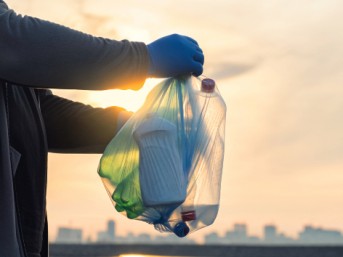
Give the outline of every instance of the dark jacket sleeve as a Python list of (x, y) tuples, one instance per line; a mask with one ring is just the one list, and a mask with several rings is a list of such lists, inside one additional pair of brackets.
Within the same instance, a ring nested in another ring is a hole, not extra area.
[(119, 107), (99, 108), (94, 108), (88, 105), (68, 100), (52, 94), (49, 90), (39, 90), (41, 109), (46, 129), (49, 152), (68, 153), (102, 153), (107, 145), (126, 121), (131, 115), (131, 113)]
[(31, 17), (18, 15), (0, 0), (0, 79), (25, 86), (45, 88), (100, 90), (114, 88), (126, 89), (130, 88), (135, 89), (140, 88), (145, 81), (149, 63), (149, 59), (146, 45), (140, 42), (118, 41), (88, 35), (56, 24)]

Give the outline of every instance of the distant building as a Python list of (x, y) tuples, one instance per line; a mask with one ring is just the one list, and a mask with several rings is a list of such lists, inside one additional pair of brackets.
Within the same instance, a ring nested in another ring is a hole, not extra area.
[(142, 233), (144, 234), (138, 234), (140, 235), (136, 236), (135, 241), (138, 243), (148, 243), (152, 241), (150, 240), (152, 240), (150, 235), (146, 233)]
[(107, 231), (108, 235), (112, 242), (113, 240), (114, 242), (115, 236), (115, 222), (113, 220), (109, 220), (107, 224)]
[(107, 231), (101, 231), (97, 233), (97, 241), (98, 243), (102, 243), (111, 242), (109, 237)]
[(271, 243), (276, 241), (277, 239), (277, 230), (276, 226), (272, 225), (266, 225), (264, 228), (264, 240), (265, 242), (269, 242)]
[(228, 242), (228, 243), (232, 243), (236, 244), (236, 243), (240, 244), (243, 243), (243, 244), (248, 242), (247, 232), (247, 228), (246, 224), (234, 224), (234, 230), (232, 231), (228, 231), (226, 234), (226, 238)]
[(72, 243), (70, 244), (77, 243), (82, 243), (82, 230), (80, 229), (75, 229), (63, 227), (62, 227), (58, 229), (58, 234), (55, 242), (58, 243)]
[(281, 234), (278, 234), (278, 239), (277, 243), (280, 244), (287, 245), (294, 244), (297, 242), (294, 239), (288, 236), (283, 233), (279, 233)]
[(205, 244), (218, 244), (223, 243), (223, 238), (219, 236), (216, 232), (212, 232), (214, 233), (211, 233), (205, 236)]
[(246, 239), (247, 237), (247, 225), (245, 224), (234, 224), (234, 231), (233, 231), (237, 237), (238, 238), (242, 239)]
[(169, 233), (165, 236), (157, 236), (153, 241), (154, 243), (161, 244), (196, 244), (196, 242), (194, 240), (190, 239), (187, 237), (180, 238), (173, 234)]
[(341, 232), (337, 230), (329, 230), (320, 228), (316, 228), (311, 226), (305, 226), (302, 232), (299, 233), (299, 242), (306, 244), (343, 244), (343, 237)]
[(283, 233), (278, 233), (277, 228), (275, 225), (266, 225), (264, 228), (264, 233), (263, 242), (264, 244), (273, 245), (280, 245), (293, 244), (295, 243), (294, 239), (291, 238), (287, 236)]
[(98, 232), (97, 237), (97, 242), (99, 243), (114, 242), (115, 240), (115, 222), (113, 220), (109, 220), (107, 223), (107, 229), (106, 231), (102, 231)]
[(257, 236), (250, 236), (247, 238), (247, 242), (248, 244), (252, 244), (254, 245), (259, 244), (261, 243), (261, 239)]

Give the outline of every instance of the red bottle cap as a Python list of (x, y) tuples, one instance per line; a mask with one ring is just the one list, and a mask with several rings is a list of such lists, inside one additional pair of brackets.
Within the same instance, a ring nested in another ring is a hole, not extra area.
[(214, 80), (209, 78), (205, 78), (204, 80), (203, 78), (201, 85), (201, 89), (203, 92), (210, 93), (214, 92), (215, 86), (215, 82)]
[(182, 212), (181, 211), (182, 219), (182, 220), (186, 222), (187, 221), (197, 220), (196, 219), (196, 214), (195, 210), (190, 211)]

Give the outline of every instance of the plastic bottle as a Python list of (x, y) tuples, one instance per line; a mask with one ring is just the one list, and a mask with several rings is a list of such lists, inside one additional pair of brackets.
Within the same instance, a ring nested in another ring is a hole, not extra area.
[(186, 196), (187, 186), (182, 168), (182, 164), (177, 147), (177, 135), (176, 126), (167, 120), (162, 118), (155, 114), (149, 114), (145, 120), (135, 129), (133, 136), (139, 148), (140, 163), (139, 170), (139, 177), (143, 203), (147, 207), (154, 207), (172, 205), (177, 207), (184, 201)]
[[(194, 99), (190, 99), (189, 104), (192, 111), (192, 122), (191, 127), (195, 132), (190, 133), (193, 137), (190, 138), (190, 146), (188, 157), (191, 162), (187, 168), (191, 172), (187, 175), (189, 176), (187, 197), (181, 207), (181, 217), (182, 221), (175, 226), (179, 228), (173, 231), (178, 237), (184, 233), (179, 234), (175, 233), (181, 231), (180, 227), (189, 226), (196, 228), (198, 223), (207, 224), (211, 224), (214, 220), (217, 214), (218, 209), (219, 195), (215, 194), (216, 190), (211, 194), (206, 194), (201, 191), (211, 192), (211, 188), (206, 189), (204, 186), (209, 186), (209, 181), (205, 181), (207, 177), (201, 174), (213, 172), (218, 174), (215, 170), (222, 170), (223, 160), (213, 161), (210, 156), (199, 156), (195, 149), (200, 149), (211, 148), (210, 145), (216, 145), (216, 148), (211, 150), (217, 152), (223, 152), (223, 145), (217, 144), (213, 144), (213, 141), (204, 141), (203, 138), (213, 138), (217, 130), (221, 130), (224, 134), (225, 127), (222, 124), (226, 114), (226, 106), (223, 100), (216, 91), (216, 85), (214, 80), (206, 78), (201, 81), (200, 87), (195, 89)], [(210, 178), (214, 185), (220, 185), (220, 176), (215, 176)], [(195, 163), (200, 164), (196, 170), (197, 174), (191, 174), (194, 168)], [(197, 187), (202, 189), (199, 193)], [(188, 231), (184, 227), (183, 231)]]

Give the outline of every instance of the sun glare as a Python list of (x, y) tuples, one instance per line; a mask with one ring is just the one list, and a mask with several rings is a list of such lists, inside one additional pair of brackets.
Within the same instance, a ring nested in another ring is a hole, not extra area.
[(127, 254), (123, 255), (120, 255), (120, 257), (146, 257), (144, 255), (134, 254)]
[(144, 85), (143, 88), (138, 91), (128, 90), (112, 90), (92, 92), (89, 96), (89, 99), (92, 105), (102, 107), (115, 106), (119, 106), (134, 112), (138, 110), (143, 104), (148, 94), (151, 90), (160, 80), (156, 79), (148, 79)]
[(118, 256), (121, 257), (157, 257), (152, 255), (147, 255), (135, 254), (125, 254)]

